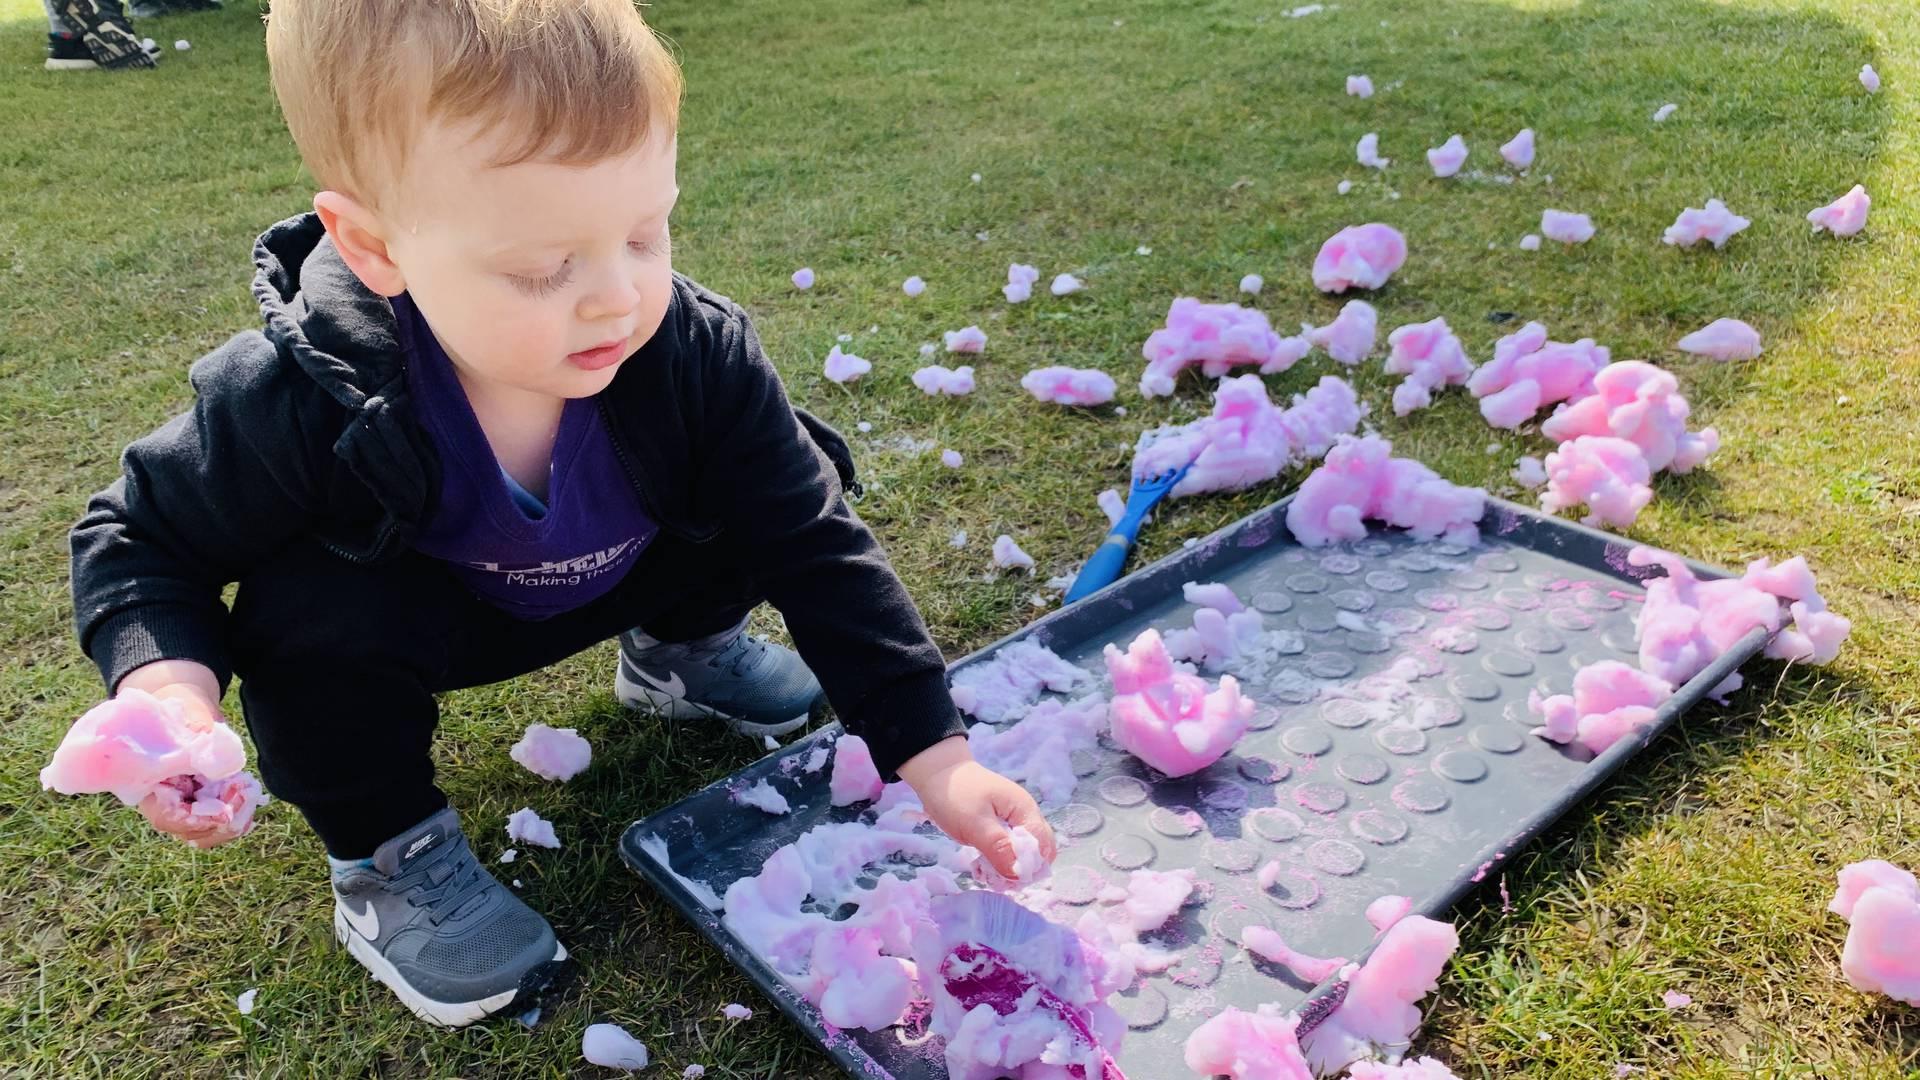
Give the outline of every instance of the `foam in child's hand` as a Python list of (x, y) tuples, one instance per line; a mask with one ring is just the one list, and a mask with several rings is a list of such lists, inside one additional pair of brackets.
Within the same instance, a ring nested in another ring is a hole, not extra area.
[(948, 331), (942, 334), (946, 350), (951, 353), (979, 353), (984, 350), (987, 339), (985, 333), (977, 326), (971, 325), (956, 331)]
[(1584, 435), (1561, 443), (1558, 449), (1546, 455), (1544, 464), (1547, 477), (1546, 489), (1540, 496), (1540, 506), (1549, 513), (1585, 504), (1590, 512), (1581, 521), (1589, 526), (1623, 528), (1634, 523), (1640, 510), (1652, 500), (1651, 471), (1639, 447), (1628, 440), (1606, 436)]
[(1390, 350), (1384, 369), (1387, 373), (1405, 375), (1405, 379), (1393, 392), (1394, 413), (1400, 417), (1430, 405), (1432, 391), (1450, 385), (1464, 385), (1475, 368), (1459, 340), (1442, 317), (1428, 322), (1404, 325), (1391, 332), (1388, 339)]
[(543, 779), (559, 782), (567, 781), (587, 768), (591, 762), (591, 744), (573, 728), (554, 728), (542, 723), (533, 723), (527, 727), (522, 737), (508, 751), (512, 759)]
[(1112, 402), (1116, 392), (1116, 381), (1105, 372), (1095, 369), (1077, 369), (1061, 366), (1051, 366), (1030, 371), (1021, 378), (1021, 386), (1039, 401), (1072, 406), (1090, 406)]
[(1369, 76), (1363, 74), (1346, 76), (1345, 89), (1348, 95), (1363, 99), (1371, 98), (1374, 93), (1374, 86)]
[(1391, 456), (1391, 444), (1377, 435), (1343, 438), (1329, 451), (1325, 462), (1308, 476), (1287, 508), (1286, 522), (1294, 537), (1305, 547), (1320, 547), (1336, 540), (1359, 540), (1366, 536), (1365, 518), (1373, 518), (1407, 530), (1417, 539), (1473, 537), (1485, 507), (1485, 490), (1453, 485), (1419, 462)]
[(1666, 244), (1683, 247), (1691, 247), (1703, 241), (1710, 242), (1717, 249), (1722, 248), (1731, 237), (1747, 228), (1751, 223), (1749, 219), (1733, 214), (1720, 199), (1708, 199), (1705, 208), (1686, 208), (1662, 236)]
[(964, 365), (953, 370), (941, 365), (931, 365), (917, 369), (911, 377), (912, 383), (924, 393), (930, 396), (944, 395), (961, 396), (972, 393), (975, 388), (974, 368)]
[(843, 352), (837, 344), (831, 348), (823, 366), (823, 373), (827, 379), (837, 384), (842, 384), (858, 379), (871, 371), (872, 363), (859, 356)]
[(1863, 185), (1856, 185), (1833, 203), (1815, 209), (1807, 214), (1807, 220), (1812, 224), (1814, 233), (1825, 230), (1838, 237), (1852, 236), (1863, 229), (1872, 203)]
[(1198, 365), (1209, 379), (1224, 376), (1235, 366), (1257, 365), (1264, 374), (1287, 370), (1308, 351), (1304, 342), (1297, 338), (1283, 339), (1272, 328), (1266, 314), (1234, 304), (1207, 304), (1190, 297), (1179, 297), (1171, 303), (1164, 326), (1149, 335), (1141, 350), (1148, 364), (1139, 381), (1142, 394), (1147, 397), (1172, 395), (1178, 374), (1187, 367)]
[(1850, 864), (1839, 872), (1837, 890), (1828, 908), (1850, 923), (1841, 958), (1842, 971), (1850, 985), (1862, 991), (1885, 994), (1911, 1006), (1920, 1007), (1920, 885), (1913, 874), (1881, 859)]
[(1356, 143), (1356, 158), (1359, 164), (1368, 167), (1383, 170), (1389, 166), (1391, 159), (1381, 157), (1378, 152), (1378, 134), (1373, 132), (1368, 132)]
[(553, 823), (541, 817), (528, 806), (509, 814), (506, 825), (506, 832), (510, 839), (516, 842), (554, 849), (561, 848)]
[(1511, 140), (1501, 146), (1499, 151), (1503, 159), (1515, 169), (1524, 170), (1530, 168), (1535, 158), (1535, 134), (1532, 128), (1526, 128), (1517, 133)]
[(1676, 346), (1679, 350), (1719, 361), (1747, 360), (1758, 357), (1762, 352), (1761, 338), (1757, 330), (1742, 320), (1721, 317), (1699, 330), (1682, 337)]
[(1543, 726), (1533, 729), (1533, 734), (1561, 744), (1577, 742), (1597, 756), (1623, 738), (1654, 723), (1658, 708), (1672, 696), (1673, 686), (1665, 680), (1620, 661), (1607, 660), (1583, 666), (1574, 674), (1572, 695), (1543, 696), (1536, 690), (1529, 692), (1528, 709), (1544, 720)]
[(1255, 702), (1242, 697), (1233, 676), (1222, 676), (1216, 689), (1209, 691), (1205, 679), (1176, 669), (1157, 631), (1149, 629), (1141, 633), (1124, 653), (1110, 643), (1103, 652), (1114, 689), (1109, 715), (1114, 741), (1143, 761), (1172, 777), (1189, 775), (1212, 764), (1229, 751), (1247, 729)]
[(1543, 210), (1540, 233), (1546, 238), (1568, 245), (1583, 243), (1592, 238), (1596, 231), (1589, 215), (1552, 209)]
[(1310, 984), (1317, 984), (1329, 978), (1349, 962), (1346, 957), (1320, 958), (1298, 952), (1289, 946), (1278, 932), (1266, 926), (1256, 924), (1243, 928), (1240, 942), (1245, 948), (1268, 961), (1285, 967), (1302, 980)]
[(1343, 1003), (1303, 1040), (1303, 1050), (1312, 1067), (1324, 1076), (1360, 1058), (1371, 1057), (1375, 1046), (1404, 1046), (1411, 1040), (1422, 1019), (1417, 1002), (1437, 987), (1439, 975), (1460, 942), (1452, 925), (1411, 914), (1392, 925), (1382, 937), (1364, 965), (1344, 970), (1349, 989)]
[(1719, 433), (1710, 427), (1693, 432), (1686, 429), (1691, 407), (1678, 388), (1678, 381), (1672, 374), (1645, 361), (1619, 361), (1608, 365), (1593, 376), (1593, 392), (1559, 408), (1541, 426), (1541, 434), (1560, 443), (1583, 436), (1618, 437), (1637, 445), (1651, 474), (1665, 470), (1679, 475), (1691, 471), (1719, 448)]
[(1313, 1080), (1314, 1074), (1309, 1068), (1295, 1033), (1300, 1019), (1292, 1013), (1282, 1014), (1276, 1006), (1265, 1005), (1252, 1014), (1230, 1006), (1206, 1021), (1189, 1036), (1184, 1048), (1185, 1064), (1196, 1073), (1208, 1077), (1226, 1076), (1232, 1080)]
[(1325, 350), (1334, 361), (1350, 366), (1357, 365), (1371, 353), (1376, 342), (1378, 320), (1377, 311), (1367, 302), (1355, 299), (1346, 303), (1333, 322), (1318, 328), (1303, 327), (1303, 335), (1310, 345)]
[(1425, 152), (1431, 168), (1436, 177), (1446, 178), (1454, 176), (1462, 167), (1468, 156), (1469, 152), (1462, 136), (1455, 134), (1439, 147), (1431, 148)]
[(983, 853), (977, 852), (969, 872), (978, 883), (990, 889), (1003, 892), (1036, 884), (1047, 876), (1050, 866), (1042, 851), (1038, 839), (1025, 826), (1013, 826), (1008, 832), (1014, 851), (1014, 876), (1010, 878), (1004, 876), (991, 864)]
[(765, 779), (751, 786), (732, 793), (731, 797), (733, 801), (741, 805), (750, 806), (774, 816), (784, 815), (790, 812), (791, 807), (786, 797), (776, 790)]
[(830, 777), (830, 801), (833, 806), (845, 806), (856, 802), (869, 801), (879, 798), (885, 785), (878, 773), (867, 743), (859, 736), (842, 733), (833, 746), (833, 765)]
[(1403, 234), (1390, 226), (1375, 222), (1342, 229), (1323, 244), (1314, 261), (1312, 275), (1315, 286), (1325, 292), (1340, 293), (1352, 288), (1379, 289), (1402, 266), (1407, 255), (1407, 247)]
[(585, 1031), (582, 1041), (582, 1054), (589, 1063), (628, 1072), (646, 1069), (650, 1060), (648, 1049), (620, 1026), (607, 1023), (591, 1024)]
[(1031, 571), (1035, 565), (1033, 558), (1021, 549), (1010, 535), (1002, 534), (993, 541), (992, 558), (994, 566), (1004, 569), (1024, 569)]

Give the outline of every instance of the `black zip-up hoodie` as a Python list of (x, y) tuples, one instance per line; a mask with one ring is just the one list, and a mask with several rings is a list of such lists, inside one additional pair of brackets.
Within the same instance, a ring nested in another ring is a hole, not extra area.
[[(413, 419), (392, 306), (349, 271), (314, 214), (275, 224), (256, 241), (254, 286), (265, 328), (243, 332), (191, 366), (194, 408), (126, 448), (121, 478), (94, 496), (71, 534), (73, 599), (79, 640), (113, 693), (127, 671), (156, 659), (192, 659), (212, 668), (224, 688), (231, 675), (221, 590), (296, 537), (313, 536), (342, 559), (371, 564), (404, 551), (435, 505), (441, 469), (427, 435)], [(791, 404), (745, 313), (733, 303), (676, 274), (665, 320), (599, 396), (606, 429), (645, 507), (664, 531), (694, 542), (725, 541), (750, 557), (757, 578), (848, 729), (866, 738), (885, 777), (921, 749), (964, 730), (946, 689), (943, 657), (875, 539), (849, 508), (842, 490), (858, 491), (849, 450), (838, 433)]]

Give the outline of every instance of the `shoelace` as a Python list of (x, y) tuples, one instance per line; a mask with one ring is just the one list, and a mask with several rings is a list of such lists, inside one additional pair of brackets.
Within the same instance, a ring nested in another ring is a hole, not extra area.
[(436, 926), (459, 913), (471, 901), (482, 895), (492, 883), (471, 854), (464, 836), (456, 834), (436, 855), (417, 867), (392, 879), (387, 886), (389, 891), (403, 896), (410, 906), (429, 909), (429, 920)]
[(725, 665), (733, 675), (744, 675), (754, 668), (765, 653), (765, 646), (743, 631), (726, 644), (718, 646), (690, 646), (687, 651), (689, 661), (704, 661), (708, 667), (718, 669)]

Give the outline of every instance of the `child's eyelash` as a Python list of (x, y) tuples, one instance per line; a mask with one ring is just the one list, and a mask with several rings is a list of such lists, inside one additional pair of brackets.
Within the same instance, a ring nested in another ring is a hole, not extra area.
[[(509, 275), (519, 288), (536, 297), (546, 296), (565, 286), (571, 278), (572, 261), (568, 260), (560, 269), (553, 274), (539, 278), (531, 278), (519, 275)], [(658, 240), (646, 242), (634, 242), (629, 245), (641, 253), (650, 256), (663, 254), (670, 250), (670, 236), (662, 235)]]

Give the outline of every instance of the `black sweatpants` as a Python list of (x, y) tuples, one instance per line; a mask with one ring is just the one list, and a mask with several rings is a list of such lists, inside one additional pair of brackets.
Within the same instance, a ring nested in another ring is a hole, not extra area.
[(763, 599), (721, 542), (695, 545), (663, 534), (656, 537), (612, 591), (582, 608), (540, 621), (519, 620), (472, 594), (440, 561), (412, 552), (375, 567), (355, 566), (309, 541), (298, 542), (240, 582), (230, 621), (231, 648), (245, 720), (256, 744), (262, 781), (274, 796), (298, 807), (335, 858), (369, 857), (378, 845), (447, 804), (436, 784), (429, 746), (439, 716), (435, 693), (506, 680), (542, 668), (636, 626), (663, 642), (704, 637), (739, 623)]

